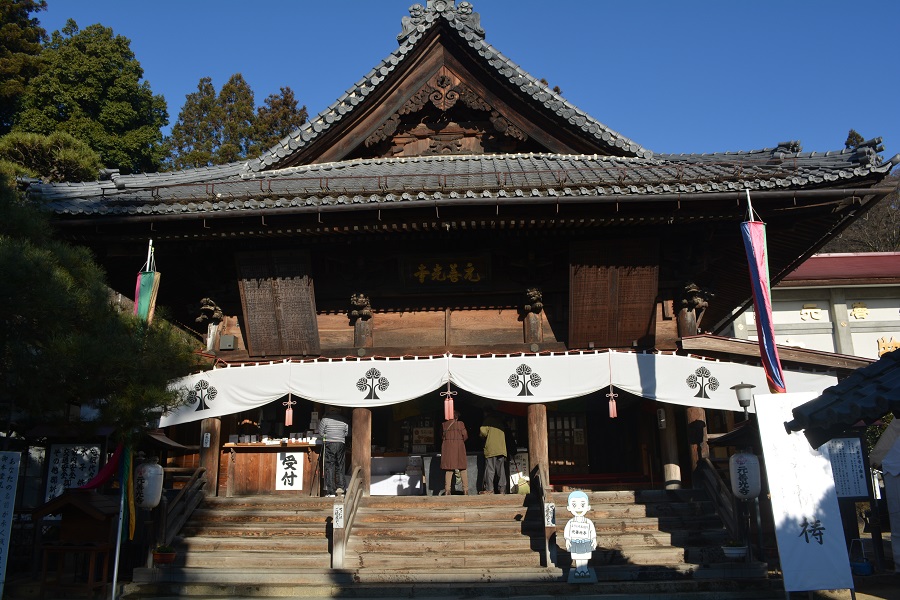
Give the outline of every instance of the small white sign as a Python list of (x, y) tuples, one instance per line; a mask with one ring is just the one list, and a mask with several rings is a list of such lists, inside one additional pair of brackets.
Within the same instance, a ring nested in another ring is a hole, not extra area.
[(333, 528), (338, 529), (344, 528), (344, 505), (341, 503), (335, 503), (333, 506)]
[(838, 498), (859, 498), (864, 499), (868, 498), (868, 489), (862, 445), (860, 438), (852, 437), (850, 438), (837, 438), (829, 441), (825, 446), (831, 465)]
[(278, 452), (277, 457), (275, 490), (303, 490), (303, 465), (306, 454), (302, 452)]

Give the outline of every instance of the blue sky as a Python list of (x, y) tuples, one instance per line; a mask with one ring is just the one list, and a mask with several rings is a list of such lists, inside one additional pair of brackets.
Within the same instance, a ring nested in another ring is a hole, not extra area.
[[(900, 152), (900, 62), (896, 59), (900, 3), (893, 0), (879, 3), (824, 0), (645, 0), (639, 1), (563, 0), (471, 0), (486, 32), (486, 40), (529, 73), (561, 87), (564, 98), (618, 132), (653, 151), (663, 153), (736, 151), (772, 147), (783, 141), (800, 140), (805, 151), (840, 150), (851, 127), (867, 138), (883, 136), (886, 158)], [(70, 17), (81, 27), (100, 22), (129, 39), (154, 93), (165, 95), (173, 124), (188, 93), (195, 91), (200, 77), (211, 76), (217, 90), (234, 73), (241, 72), (254, 90), (257, 102), (289, 85), (313, 115), (324, 109), (396, 47), (401, 19), (416, 0), (271, 0), (267, 2), (224, 0), (48, 0), (48, 11), (36, 15), (48, 32), (61, 28)]]

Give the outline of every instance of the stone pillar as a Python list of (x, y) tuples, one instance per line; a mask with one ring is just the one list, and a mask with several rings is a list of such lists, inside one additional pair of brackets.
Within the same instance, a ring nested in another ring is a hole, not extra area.
[(845, 290), (840, 288), (832, 288), (830, 291), (830, 301), (829, 305), (830, 315), (833, 326), (834, 350), (837, 354), (854, 355), (853, 343)]
[(364, 496), (369, 496), (371, 477), (371, 439), (372, 415), (371, 410), (364, 408), (354, 408), (352, 413), (351, 436), (352, 442), (351, 465), (351, 473), (358, 465), (361, 469), (361, 488)]
[[(532, 475), (537, 468), (539, 473), (549, 474), (548, 435), (546, 405), (537, 403), (528, 405), (527, 411), (529, 450), (529, 462)], [(542, 481), (541, 485), (549, 487), (549, 481)]]
[(206, 494), (214, 496), (217, 495), (218, 487), (220, 448), (221, 418), (216, 417), (206, 418), (201, 421), (201, 436), (199, 456), (200, 467), (206, 467), (206, 476), (208, 483)]
[(663, 477), (665, 489), (680, 489), (682, 485), (681, 469), (678, 454), (677, 431), (674, 407), (670, 404), (657, 403), (658, 409), (664, 412), (665, 420), (665, 428), (659, 430), (661, 456), (663, 468)]

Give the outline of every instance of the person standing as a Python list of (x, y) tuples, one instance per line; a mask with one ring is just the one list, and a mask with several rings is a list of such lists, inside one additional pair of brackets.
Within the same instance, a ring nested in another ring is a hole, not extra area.
[(479, 494), (493, 494), (496, 486), (500, 494), (506, 494), (508, 486), (508, 477), (506, 465), (507, 455), (506, 435), (503, 429), (503, 424), (495, 413), (488, 413), (485, 418), (480, 429), (480, 435), (484, 440), (485, 471), (483, 483), (483, 489)]
[(461, 413), (454, 409), (453, 418), (442, 423), (441, 469), (445, 470), (445, 484), (444, 493), (447, 497), (452, 494), (454, 473), (458, 470), (463, 487), (463, 494), (468, 496), (467, 461), (465, 442), (468, 437), (465, 425), (459, 418)]
[(345, 441), (349, 431), (349, 426), (339, 409), (330, 409), (319, 422), (316, 432), (323, 438), (324, 466), (324, 479), (323, 486), (326, 497), (335, 497), (337, 491), (343, 493), (346, 487), (345, 478)]

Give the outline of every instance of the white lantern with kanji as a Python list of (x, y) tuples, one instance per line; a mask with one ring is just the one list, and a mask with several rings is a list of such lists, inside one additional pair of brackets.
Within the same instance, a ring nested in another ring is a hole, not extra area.
[(158, 459), (154, 457), (148, 461), (137, 466), (135, 470), (134, 488), (135, 502), (137, 507), (145, 509), (151, 509), (156, 507), (160, 502), (163, 485), (164, 474), (163, 467), (158, 464)]
[(732, 492), (737, 498), (745, 500), (755, 498), (759, 496), (761, 489), (761, 479), (759, 461), (758, 457), (752, 453), (744, 452), (739, 452), (731, 456), (730, 461), (730, 475)]

